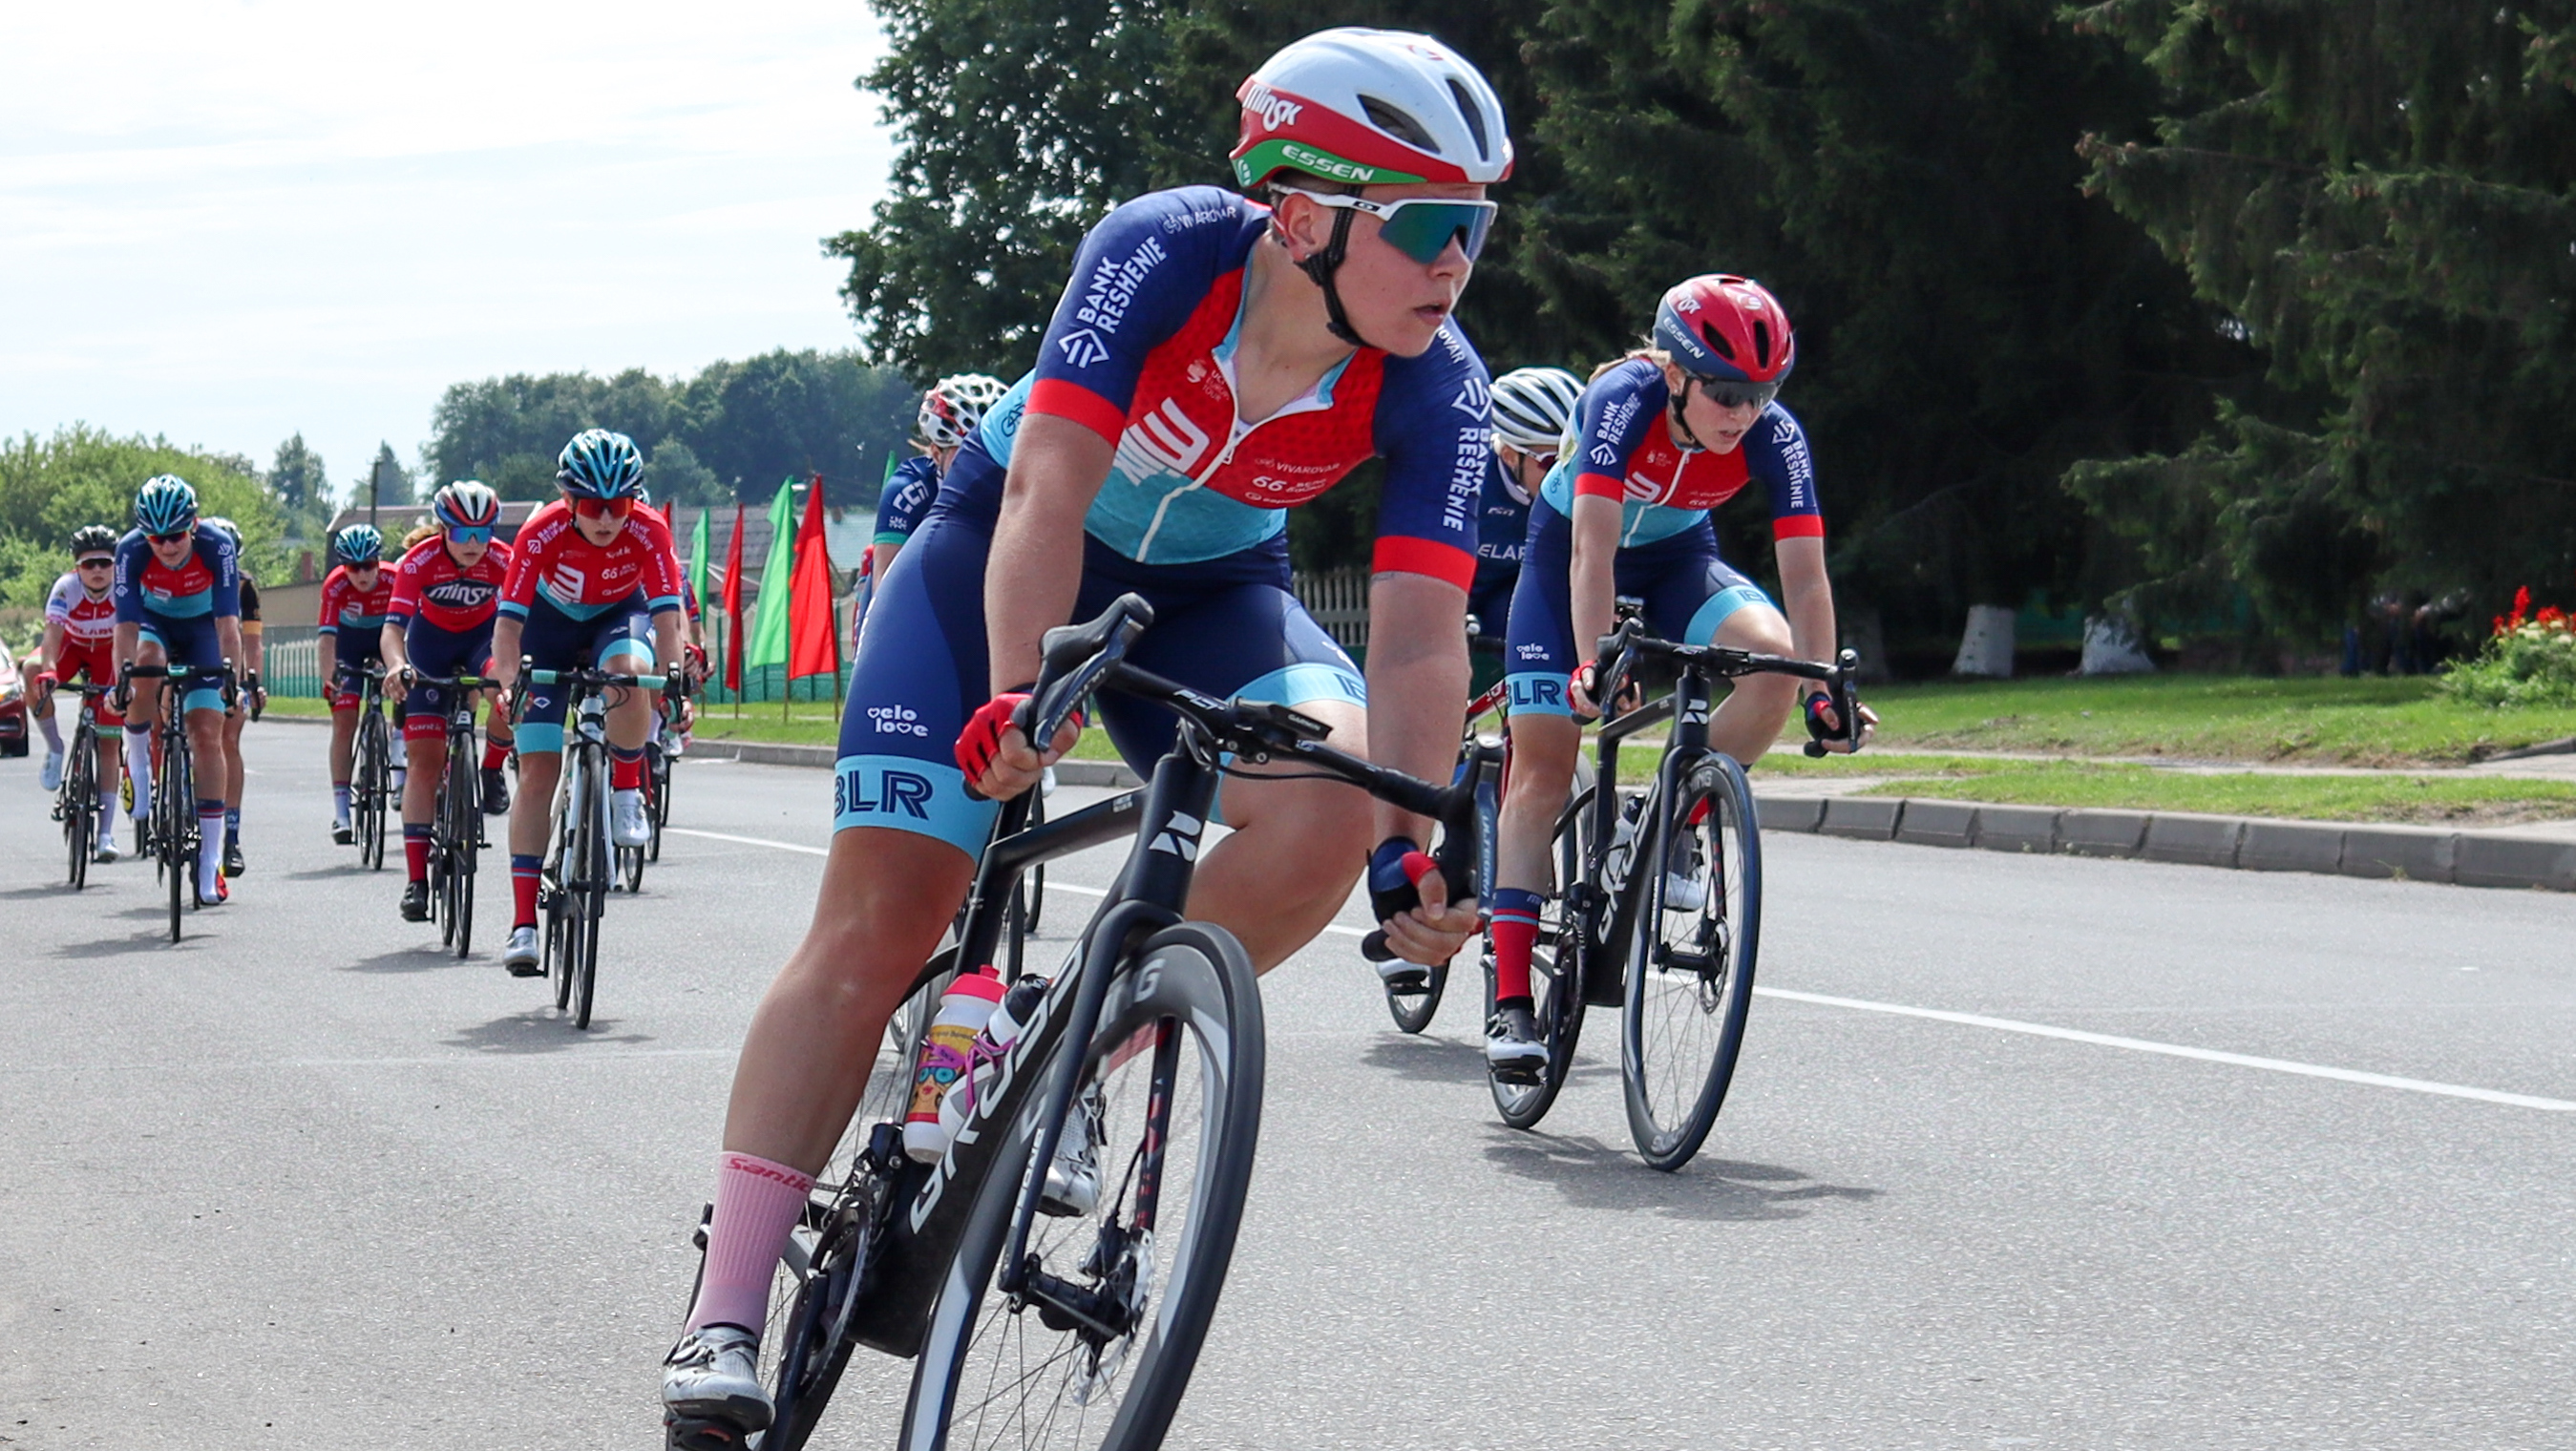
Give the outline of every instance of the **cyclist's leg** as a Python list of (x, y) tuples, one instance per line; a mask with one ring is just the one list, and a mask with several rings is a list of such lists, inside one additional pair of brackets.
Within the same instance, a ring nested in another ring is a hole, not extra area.
[[(126, 717), (136, 728), (129, 731), (126, 740), (126, 768), (135, 785), (131, 813), (138, 822), (150, 819), (152, 790), (155, 782), (153, 734), (160, 717), (160, 694), (165, 682), (159, 678), (138, 678), (133, 681)], [(160, 668), (170, 664), (170, 651), (150, 621), (139, 630), (134, 664), (141, 667)]]
[[(539, 878), (550, 829), (554, 796), (562, 768), (567, 690), (561, 685), (538, 685), (522, 677), (518, 685), (525, 698), (518, 729), (518, 793), (512, 805), (508, 835), (514, 903), (513, 928), (535, 928)], [(530, 608), (524, 623), (521, 652), (537, 670), (562, 670), (581, 663), (596, 627), (594, 622), (571, 619), (540, 598)]]
[(354, 770), (354, 751), (361, 691), (354, 687), (346, 670), (356, 662), (346, 651), (345, 644), (336, 661), (340, 671), (334, 680), (324, 683), (323, 692), (331, 723), (328, 747), (328, 764), (333, 797), (335, 826), (346, 828), (351, 820), (351, 781)]
[[(646, 741), (658, 708), (658, 692), (634, 689), (613, 693), (606, 715), (611, 757), (611, 789), (616, 794), (620, 816), (642, 811), (640, 798), (627, 794), (641, 791)], [(595, 642), (594, 657), (602, 670), (628, 676), (653, 673), (655, 662), (651, 616), (640, 612), (629, 613), (614, 611)]]
[(966, 718), (988, 695), (981, 587), (990, 533), (933, 512), (870, 606), (879, 617), (854, 665), (835, 776), (834, 834), (808, 932), (765, 993), (750, 1027), (732, 1086), (702, 1287), (688, 1327), (730, 1323), (758, 1331), (775, 1264), (813, 1174), (822, 1168), (864, 1092), (884, 1026), (961, 903), (998, 806), (969, 798), (952, 750)]
[[(1713, 549), (1670, 572), (1672, 584), (1647, 593), (1649, 624), (1668, 638), (1775, 654), (1794, 654), (1794, 639), (1784, 615), (1753, 582), (1717, 557)], [(1790, 676), (1762, 672), (1739, 678), (1712, 716), (1709, 731), (1711, 745), (1750, 767), (1775, 743), (1796, 705), (1800, 681)]]
[[(220, 901), (224, 893), (220, 880), (225, 803), (222, 791), (228, 779), (229, 759), (224, 745), (225, 703), (222, 688), (211, 684), (191, 684), (180, 701), (192, 759), (191, 770), (196, 796), (194, 806), (201, 835), (196, 889), (201, 902)], [(159, 633), (173, 660), (174, 670), (183, 664), (202, 666), (219, 663), (222, 658), (210, 616), (163, 625)]]
[[(100, 696), (92, 705), (95, 736), (98, 791), (99, 841), (114, 848), (114, 823), (125, 755), (126, 717), (117, 710), (112, 696)], [(114, 686), (115, 676), (110, 649), (103, 645), (83, 656), (79, 669), (93, 686)], [(67, 681), (74, 677), (68, 670), (60, 676)]]
[(224, 797), (226, 802), (224, 838), (228, 850), (237, 844), (246, 776), (240, 745), (248, 714), (246, 704), (237, 701), (226, 713), (223, 739), (226, 768)]
[[(400, 806), (408, 881), (426, 881), (437, 791), (446, 767), (448, 687), (416, 684), (406, 692), (401, 703), (403, 747), (409, 772)], [(462, 657), (465, 638), (437, 628), (416, 616), (405, 629), (405, 654), (419, 673), (444, 676), (480, 667), (480, 653), (471, 662)]]
[[(1192, 567), (1137, 569), (1094, 548), (1077, 617), (1093, 615), (1121, 590), (1142, 584), (1157, 613), (1156, 626), (1139, 639), (1133, 657), (1139, 665), (1207, 693), (1289, 705), (1330, 725), (1337, 747), (1366, 755), (1365, 684), (1347, 656), (1290, 593), (1271, 582), (1190, 583)], [(1344, 903), (1372, 847), (1373, 806), (1366, 796), (1335, 783), (1303, 780), (1257, 781), (1235, 778), (1224, 784), (1219, 805), (1231, 833), (1204, 854), (1187, 904), (1190, 915), (1224, 925), (1241, 941), (1257, 970), (1267, 970), (1316, 937)], [(1111, 696), (1103, 697), (1103, 721), (1131, 764), (1143, 772), (1168, 748), (1175, 727), (1169, 712)], [(1292, 773), (1294, 767), (1248, 768)]]
[(1511, 747), (1497, 834), (1496, 890), (1490, 916), (1498, 1004), (1526, 1006), (1531, 996), (1530, 971), (1543, 900), (1554, 887), (1552, 839), (1581, 747), (1580, 726), (1572, 716), (1567, 690), (1568, 675), (1582, 660), (1572, 638), (1570, 598), (1570, 522), (1544, 502), (1533, 505), (1531, 527), (1506, 631), (1507, 725)]

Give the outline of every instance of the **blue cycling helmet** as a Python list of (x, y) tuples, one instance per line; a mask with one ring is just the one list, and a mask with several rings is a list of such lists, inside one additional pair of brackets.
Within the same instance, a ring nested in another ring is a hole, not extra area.
[(644, 461), (632, 439), (621, 433), (593, 427), (575, 436), (560, 453), (557, 480), (564, 491), (575, 496), (605, 499), (638, 497), (642, 489)]
[(163, 474), (146, 480), (135, 498), (134, 515), (137, 525), (148, 535), (169, 535), (187, 532), (195, 526), (199, 515), (199, 499), (193, 487), (175, 475)]
[(365, 524), (353, 524), (343, 529), (333, 539), (334, 556), (344, 563), (353, 566), (381, 562), (383, 539), (377, 527)]
[(500, 513), (500, 502), (488, 486), (477, 480), (459, 480), (446, 485), (433, 498), (433, 516), (441, 528), (490, 528), (496, 526)]

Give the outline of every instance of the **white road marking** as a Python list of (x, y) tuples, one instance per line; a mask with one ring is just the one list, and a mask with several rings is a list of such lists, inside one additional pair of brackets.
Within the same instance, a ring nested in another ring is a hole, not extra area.
[[(2576, 1102), (2118, 1036), (1981, 1015), (1757, 986), (1756, 995), (1809, 1004), (1916, 1018), (2213, 1063), (2554, 1112), (2576, 1112)], [(824, 856), (823, 849), (768, 839), (665, 827), (666, 832)], [(1047, 889), (1105, 898), (1106, 891), (1050, 880)], [(1367, 930), (1329, 923), (1324, 931), (1354, 938), (1367, 937)]]
[(1905, 1016), (2088, 1044), (2277, 1072), (2555, 1112), (2576, 1112), (2576, 1101), (2561, 1100), (2117, 1036), (1986, 1016), (1757, 986), (1755, 994), (1810, 1004)]

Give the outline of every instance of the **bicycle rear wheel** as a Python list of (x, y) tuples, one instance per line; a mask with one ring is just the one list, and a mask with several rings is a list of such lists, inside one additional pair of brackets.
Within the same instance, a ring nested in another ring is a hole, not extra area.
[(646, 779), (648, 818), (652, 834), (645, 850), (645, 861), (658, 863), (661, 850), (663, 829), (668, 819), (669, 797), (672, 773), (672, 759), (657, 741), (648, 745), (648, 765)]
[(1694, 1157), (1715, 1122), (1740, 1055), (1757, 957), (1761, 889), (1758, 832), (1750, 789), (1740, 764), (1714, 752), (1690, 766), (1676, 800), (1660, 808), (1634, 865), (1638, 909), (1630, 943), (1622, 1033), (1622, 1074), (1631, 1136), (1647, 1165), (1670, 1172)]
[[(1531, 963), (1532, 1017), (1548, 1050), (1547, 1064), (1535, 1081), (1516, 1082), (1488, 1076), (1489, 1088), (1500, 1117), (1510, 1127), (1528, 1130), (1543, 1119), (1568, 1079), (1577, 1050), (1586, 1006), (1581, 988), (1591, 931), (1598, 930), (1567, 904), (1584, 878), (1592, 829), (1593, 787), (1582, 785), (1560, 816), (1553, 839), (1557, 893), (1544, 907)], [(1484, 956), (1487, 1014), (1493, 1013), (1495, 996), (1491, 946)]]
[(1244, 950), (1224, 930), (1193, 921), (1167, 929), (1150, 939), (1111, 986), (1099, 1033), (1082, 1050), (1080, 1081), (1096, 1106), (1098, 1201), (1088, 1214), (1037, 1217), (1028, 1240), (1030, 1283), (1017, 1303), (993, 1290), (994, 1276), (1026, 1174), (1044, 1094), (1031, 1093), (977, 1193), (919, 1357), (901, 1441), (906, 1447), (1075, 1447), (1133, 1451), (1159, 1446), (1186, 1388), (1216, 1304), (1238, 1231), (1259, 1128), (1264, 1062), (1261, 1008)]
[(900, 1123), (908, 1104), (918, 1047), (940, 997), (955, 976), (953, 945), (934, 958), (922, 982), (890, 1018), (859, 1106), (821, 1174), (775, 1274), (766, 1329), (762, 1335), (760, 1380), (771, 1388), (774, 1416), (761, 1451), (797, 1451), (806, 1444), (837, 1388), (857, 1342), (848, 1330), (849, 1297), (861, 1291), (860, 1276), (871, 1250), (868, 1228), (882, 1186), (872, 1181), (861, 1156), (876, 1125)]

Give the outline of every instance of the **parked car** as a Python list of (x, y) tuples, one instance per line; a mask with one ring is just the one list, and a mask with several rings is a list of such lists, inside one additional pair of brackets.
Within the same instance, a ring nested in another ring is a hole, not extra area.
[(29, 729), (26, 683), (5, 645), (0, 643), (0, 756), (23, 757), (29, 753)]

